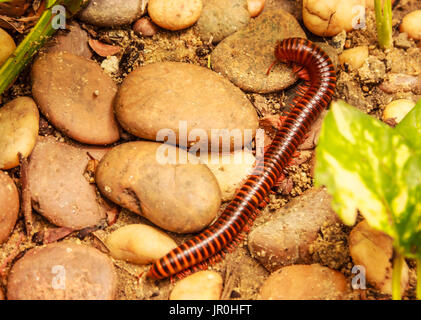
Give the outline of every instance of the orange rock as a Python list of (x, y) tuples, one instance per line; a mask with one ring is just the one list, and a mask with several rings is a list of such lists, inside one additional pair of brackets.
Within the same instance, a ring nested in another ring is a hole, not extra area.
[(154, 23), (155, 23), (161, 27), (170, 30), (179, 30), (187, 28), (194, 24), (199, 18), (203, 8), (202, 0), (174, 0), (170, 1), (164, 0), (150, 0), (148, 6), (148, 11), (150, 16)]
[(113, 103), (118, 88), (113, 81), (96, 62), (65, 52), (43, 54), (34, 62), (32, 69), (32, 90), (33, 96), (40, 110), (56, 128), (77, 141), (88, 144), (104, 145), (116, 142), (120, 138), (119, 127), (113, 112)]
[(88, 246), (65, 242), (61, 242), (33, 248), (14, 264), (9, 276), (7, 287), (7, 296), (9, 300), (112, 300), (116, 297), (117, 278), (114, 266), (110, 258), (98, 250)]
[(261, 288), (260, 299), (267, 300), (333, 300), (342, 299), (346, 293), (347, 289), (347, 282), (345, 277), (339, 272), (317, 264), (311, 265), (295, 265), (284, 267), (275, 272), (270, 275)]
[(120, 52), (122, 48), (118, 46), (108, 45), (99, 41), (94, 39), (90, 39), (89, 42), (90, 47), (99, 55), (103, 57), (113, 56), (114, 55)]
[(133, 31), (143, 36), (152, 36), (156, 34), (158, 30), (158, 27), (148, 18), (144, 17), (135, 22), (133, 26)]

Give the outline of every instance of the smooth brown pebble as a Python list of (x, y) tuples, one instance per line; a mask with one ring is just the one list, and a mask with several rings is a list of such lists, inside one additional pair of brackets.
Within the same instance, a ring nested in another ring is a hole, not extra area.
[(224, 150), (241, 149), (251, 141), (258, 127), (258, 119), (256, 111), (244, 93), (226, 79), (209, 69), (190, 64), (177, 62), (162, 62), (143, 66), (130, 73), (120, 86), (115, 103), (115, 111), (119, 122), (126, 131), (138, 137), (153, 141), (164, 141), (166, 134), (176, 144), (190, 147), (195, 144), (217, 147), (221, 140), (220, 137), (226, 138), (228, 143), (223, 146)]
[(39, 114), (38, 109), (34, 101), (28, 97), (19, 97), (0, 108), (0, 169), (7, 170), (15, 167), (19, 165), (19, 153), (24, 157), (28, 157), (34, 148), (37, 138), (39, 130)]
[(0, 28), (0, 66), (7, 60), (14, 51), (16, 47), (15, 43), (12, 37), (4, 30)]
[(346, 293), (347, 289), (347, 279), (339, 272), (317, 264), (311, 265), (295, 265), (284, 267), (271, 274), (261, 287), (260, 294), (260, 299), (265, 300), (335, 300), (342, 299)]
[(96, 26), (105, 27), (112, 27), (125, 25), (131, 23), (142, 16), (146, 10), (147, 0), (95, 0), (89, 2), (88, 6), (78, 14), (79, 18), (83, 21)]
[(174, 31), (187, 28), (194, 24), (199, 18), (203, 7), (202, 0), (174, 0), (170, 1), (164, 0), (149, 0), (148, 7), (148, 12), (153, 22), (163, 28)]
[(16, 186), (12, 179), (8, 175), (8, 174), (0, 170), (0, 244), (4, 243), (9, 237), (16, 223), (18, 217), (20, 201), (19, 200), (19, 194)]
[(410, 38), (417, 40), (421, 40), (421, 10), (416, 10), (409, 13), (404, 17), (400, 26), (400, 31), (402, 32), (406, 32)]
[(222, 291), (223, 280), (220, 274), (212, 271), (199, 271), (177, 282), (170, 295), (169, 300), (219, 300), (221, 295)]
[(96, 62), (65, 52), (51, 53), (40, 56), (35, 62), (32, 68), (32, 92), (35, 100), (40, 110), (45, 116), (56, 128), (77, 141), (88, 144), (100, 145), (111, 144), (119, 139), (119, 128), (113, 113), (113, 104), (117, 88), (116, 84), (101, 68)]
[(178, 245), (168, 235), (161, 231), (148, 225), (140, 224), (130, 224), (122, 227), (112, 232), (106, 239), (105, 244), (109, 250), (113, 258), (123, 260), (137, 264), (142, 265), (154, 262), (159, 259)]
[(33, 248), (14, 264), (9, 274), (7, 292), (7, 299), (12, 300), (112, 300), (116, 297), (117, 278), (113, 263), (107, 256), (98, 250), (88, 246), (64, 242)]
[(271, 219), (265, 223), (253, 229), (248, 238), (248, 246), (251, 254), (270, 271), (274, 271), (281, 267), (286, 265), (308, 263), (312, 263), (312, 255), (309, 250), (311, 245), (317, 238), (321, 228), (326, 224), (331, 225), (340, 221), (331, 206), (331, 197), (324, 188), (312, 188), (292, 200), (286, 205), (272, 214)]
[(93, 58), (92, 57), (92, 53), (88, 45), (89, 37), (87, 32), (79, 26), (79, 24), (74, 21), (67, 25), (67, 29), (66, 32), (59, 32), (48, 44), (44, 46), (45, 50), (50, 53), (62, 52), (66, 52), (89, 59)]
[(98, 160), (104, 155), (108, 149), (80, 148), (56, 141), (52, 138), (42, 138), (40, 137), (35, 147), (31, 156), (28, 171), (28, 178), (33, 207), (42, 215), (55, 225), (75, 229), (81, 229), (99, 224), (106, 216), (107, 207), (98, 198), (95, 186), (84, 176), (85, 170), (90, 159), (88, 152)]
[(149, 18), (145, 17), (143, 17), (134, 23), (133, 28), (132, 26), (133, 31), (142, 36), (152, 36), (156, 34), (158, 30), (158, 28)]
[(166, 230), (179, 233), (189, 233), (196, 232), (207, 226), (215, 219), (220, 207), (221, 197), (219, 186), (217, 180), (207, 166), (203, 164), (192, 164), (182, 158), (188, 159), (186, 151), (167, 144), (142, 141), (123, 143), (109, 151), (99, 163), (96, 173), (96, 183), (102, 194), (117, 204), (131, 211), (143, 216), (158, 226)]
[[(365, 219), (354, 227), (350, 234), (349, 243), (350, 254), (355, 265), (359, 265), (365, 267), (365, 273), (367, 281), (373, 285), (382, 292), (388, 294), (392, 294), (392, 266), (391, 261), (393, 257), (393, 239), (387, 235), (370, 227)], [(405, 261), (402, 268), (401, 283), (401, 289), (403, 293), (408, 285), (409, 270)]]

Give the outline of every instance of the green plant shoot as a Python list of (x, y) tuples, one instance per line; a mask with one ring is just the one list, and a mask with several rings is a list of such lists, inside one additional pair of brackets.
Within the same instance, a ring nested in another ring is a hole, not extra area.
[(43, 13), (34, 27), (19, 45), (11, 56), (0, 68), (0, 95), (10, 86), (24, 68), (32, 59), (35, 54), (56, 31), (52, 22), (54, 17), (53, 8), (56, 5), (64, 5), (67, 10), (66, 14), (67, 18), (75, 14), (90, 1), (88, 0), (48, 0), (46, 4), (46, 9)]
[(385, 49), (393, 47), (392, 30), (392, 9), (391, 0), (375, 0), (374, 4), (375, 6), (375, 10), (376, 22), (378, 41), (381, 48)]
[[(346, 225), (355, 225), (358, 211), (363, 215), (371, 227), (384, 232), (394, 239), (395, 258), (392, 283), (393, 299), (400, 299), (401, 295), (400, 280), (401, 268), (404, 257), (421, 260), (421, 190), (421, 104), (421, 100), (395, 129), (361, 112), (342, 101), (333, 102), (331, 108), (324, 121), (317, 150), (317, 164), (315, 178), (317, 185), (325, 185), (333, 198), (332, 206)], [(420, 261), (417, 268), (421, 268)]]

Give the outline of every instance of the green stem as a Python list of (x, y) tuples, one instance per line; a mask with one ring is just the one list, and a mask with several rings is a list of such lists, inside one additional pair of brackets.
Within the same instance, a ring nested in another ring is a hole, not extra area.
[(401, 300), (401, 282), (402, 268), (404, 260), (404, 258), (400, 253), (396, 253), (393, 261), (392, 282), (392, 299), (395, 300)]
[(53, 15), (51, 7), (56, 4), (62, 4), (67, 6), (71, 14), (75, 14), (83, 6), (87, 4), (87, 0), (55, 0), (53, 1), (49, 0), (47, 6), (48, 10), (44, 11), (37, 23), (31, 31), (19, 45), (11, 56), (0, 68), (0, 96), (9, 87), (37, 52), (56, 31), (53, 27), (52, 22)]
[(391, 48), (393, 44), (392, 33), (392, 9), (391, 0), (375, 0), (375, 6), (376, 24), (378, 37), (378, 41), (381, 48), (385, 49), (387, 48)]
[(418, 259), (416, 260), (417, 264), (417, 281), (416, 294), (416, 298), (419, 300), (421, 300), (421, 259)]
[(2, 94), (17, 77), (38, 50), (55, 31), (52, 26), (51, 21), (52, 14), (50, 10), (43, 13), (36, 25), (19, 45), (11, 57), (4, 63), (0, 69), (0, 94)]

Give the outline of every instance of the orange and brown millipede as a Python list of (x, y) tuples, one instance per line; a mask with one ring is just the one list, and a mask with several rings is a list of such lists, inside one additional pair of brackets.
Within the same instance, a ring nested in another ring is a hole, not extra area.
[(274, 139), (265, 152), (263, 159), (257, 162), (255, 172), (251, 174), (221, 215), (214, 224), (196, 236), (182, 244), (157, 261), (148, 271), (147, 276), (154, 279), (163, 279), (183, 272), (192, 268), (204, 266), (221, 255), (224, 249), (231, 246), (249, 223), (253, 221), (259, 209), (263, 205), (266, 198), (279, 179), (312, 125), (323, 109), (327, 107), (334, 93), (336, 82), (336, 74), (332, 62), (325, 52), (313, 43), (308, 40), (300, 38), (290, 38), (282, 41), (276, 46), (275, 55), (278, 60), (293, 65), (295, 70), (299, 77), (304, 79), (305, 83), (299, 87), (298, 96), (294, 100), (291, 110), (278, 130)]

